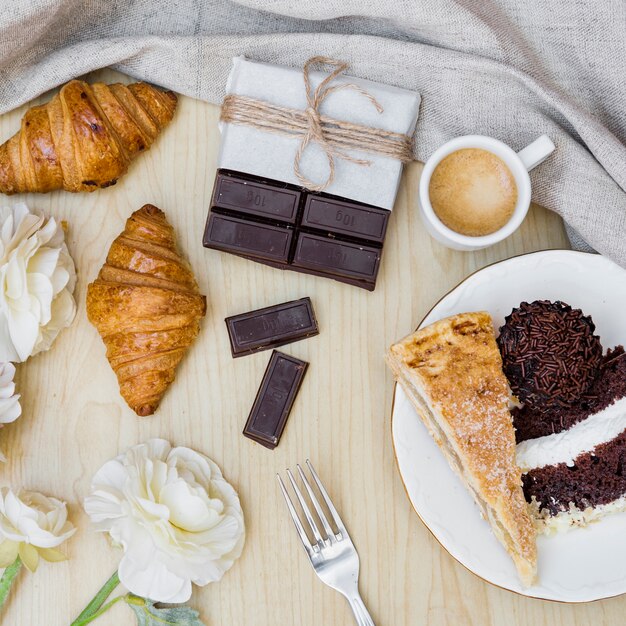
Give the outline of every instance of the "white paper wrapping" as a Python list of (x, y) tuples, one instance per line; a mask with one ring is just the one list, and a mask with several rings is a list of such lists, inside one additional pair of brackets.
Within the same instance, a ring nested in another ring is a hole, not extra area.
[[(354, 90), (344, 89), (330, 94), (320, 106), (320, 113), (333, 118), (410, 135), (414, 130), (418, 115), (420, 100), (419, 94), (399, 88), (349, 76), (340, 76), (330, 84), (355, 83), (377, 99), (383, 108), (383, 113), (379, 113), (366, 97)], [(221, 123), (222, 141), (218, 167), (301, 185), (294, 173), (294, 157), (301, 142), (301, 137), (291, 137), (266, 132), (242, 125)], [(394, 203), (402, 170), (402, 163), (392, 158), (354, 150), (347, 152), (353, 157), (370, 161), (370, 166), (359, 165), (339, 158), (335, 158), (335, 179), (324, 191), (328, 193), (391, 210)], [(267, 64), (236, 57), (227, 84), (227, 93), (250, 97), (286, 107), (304, 110), (307, 105), (302, 69)], [(322, 182), (326, 180), (329, 170), (327, 155), (318, 144), (311, 141), (301, 160), (301, 171), (310, 180)], [(315, 71), (310, 73), (311, 89), (315, 88), (329, 74)]]

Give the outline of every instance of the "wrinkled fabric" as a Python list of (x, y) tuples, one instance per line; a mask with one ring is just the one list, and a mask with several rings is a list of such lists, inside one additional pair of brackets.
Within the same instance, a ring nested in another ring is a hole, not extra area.
[(416, 134), (416, 159), (425, 160), (437, 146), (456, 135), (479, 133), (498, 137), (518, 151), (542, 133), (547, 133), (558, 147), (554, 155), (531, 173), (534, 200), (561, 215), (586, 243), (626, 267), (626, 3), (622, 0), (572, 0), (565, 2), (502, 0), (245, 0), (237, 3), (224, 0), (4, 0), (0, 9), (0, 112), (5, 112), (74, 77), (107, 66), (203, 100), (220, 103), (233, 56), (244, 55), (259, 60), (300, 67), (309, 56), (325, 55), (350, 61), (352, 74), (420, 91), (423, 101)]

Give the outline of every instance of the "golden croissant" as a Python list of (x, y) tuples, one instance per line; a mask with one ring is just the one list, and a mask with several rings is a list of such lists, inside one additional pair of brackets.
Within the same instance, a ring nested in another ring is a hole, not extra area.
[(48, 104), (30, 108), (23, 117), (20, 130), (0, 147), (0, 192), (7, 194), (30, 192), (47, 192), (60, 189), (72, 192), (89, 191), (114, 185), (127, 170), (132, 159), (139, 153), (149, 148), (160, 132), (172, 119), (177, 103), (177, 95), (170, 91), (161, 91), (145, 83), (135, 83), (130, 85), (97, 83), (90, 85), (82, 81), (74, 80), (64, 85)]
[(141, 417), (153, 414), (166, 390), (175, 378), (175, 369), (198, 334), (201, 318), (206, 314), (206, 298), (201, 295), (189, 264), (181, 257), (176, 244), (174, 231), (161, 210), (151, 205), (145, 205), (128, 219), (124, 230), (112, 243), (106, 260), (96, 280), (87, 287), (87, 314), (90, 321), (98, 330), (106, 346), (108, 360), (118, 379), (121, 394), (131, 408)]

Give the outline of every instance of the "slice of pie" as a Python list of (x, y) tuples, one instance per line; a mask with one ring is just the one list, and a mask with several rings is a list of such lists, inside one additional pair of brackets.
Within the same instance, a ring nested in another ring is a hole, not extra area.
[(387, 355), (387, 362), (452, 468), (460, 477), (476, 501), (485, 519), (489, 521), (494, 533), (512, 557), (524, 586), (532, 585), (536, 577), (536, 534), (522, 490), (521, 471), (516, 464), (515, 435), (510, 411), (511, 393), (502, 369), (502, 363), (490, 315), (484, 311), (457, 315), (439, 321), (414, 333), (391, 347)]

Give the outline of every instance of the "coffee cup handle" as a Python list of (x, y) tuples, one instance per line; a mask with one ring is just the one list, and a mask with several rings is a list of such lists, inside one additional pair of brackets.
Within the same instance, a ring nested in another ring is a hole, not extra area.
[(527, 170), (529, 171), (544, 161), (555, 149), (555, 145), (546, 134), (542, 135), (526, 147), (517, 153), (518, 156)]

